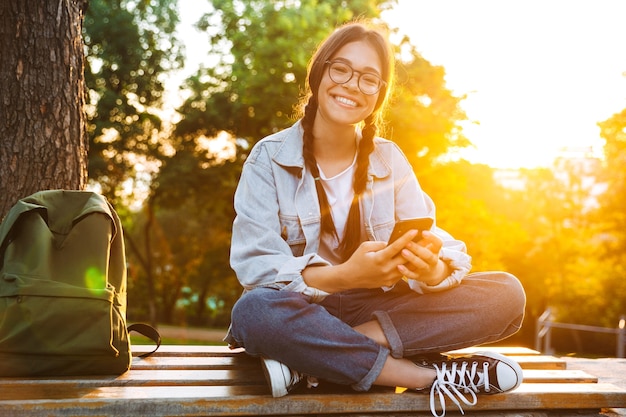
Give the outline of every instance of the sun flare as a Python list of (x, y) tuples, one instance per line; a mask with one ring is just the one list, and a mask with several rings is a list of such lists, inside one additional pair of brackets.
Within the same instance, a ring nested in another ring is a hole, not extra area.
[(603, 150), (597, 123), (622, 110), (626, 104), (626, 54), (620, 54), (622, 40), (626, 37), (626, 26), (621, 22), (626, 13), (626, 3), (614, 0), (602, 2), (519, 0), (504, 2), (490, 0), (467, 2), (462, 0), (428, 1), (399, 0), (398, 5), (383, 14), (383, 18), (403, 34), (407, 34), (425, 59), (445, 68), (447, 85), (459, 96), (467, 95), (462, 104), (470, 120), (462, 128), (474, 146), (461, 154), (467, 159), (501, 168), (549, 166), (558, 156), (578, 154), (600, 156)]

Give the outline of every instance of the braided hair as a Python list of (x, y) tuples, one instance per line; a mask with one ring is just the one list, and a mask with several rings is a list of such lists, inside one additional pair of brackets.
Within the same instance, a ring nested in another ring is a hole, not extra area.
[(344, 236), (338, 236), (332, 217), (330, 204), (320, 180), (316, 180), (315, 184), (321, 211), (321, 233), (334, 234), (340, 242), (341, 257), (346, 260), (360, 244), (361, 224), (361, 217), (359, 201), (360, 197), (365, 191), (369, 162), (369, 156), (374, 149), (374, 139), (382, 123), (382, 111), (392, 83), (394, 68), (393, 55), (385, 31), (381, 28), (374, 28), (365, 23), (359, 22), (344, 25), (331, 34), (320, 46), (309, 64), (307, 91), (300, 104), (300, 114), (303, 131), (303, 155), (306, 166), (315, 179), (321, 177), (313, 151), (313, 127), (318, 108), (318, 93), (320, 84), (326, 70), (326, 64), (340, 48), (349, 43), (359, 41), (365, 41), (375, 49), (382, 63), (382, 78), (386, 82), (379, 92), (373, 112), (362, 122), (362, 137), (358, 144), (356, 167), (353, 183), (354, 196), (349, 212)]

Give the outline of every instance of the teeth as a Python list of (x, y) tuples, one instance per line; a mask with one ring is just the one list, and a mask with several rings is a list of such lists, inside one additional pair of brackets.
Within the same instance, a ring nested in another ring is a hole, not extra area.
[(356, 107), (357, 103), (344, 97), (336, 96), (335, 99), (340, 102), (344, 104)]

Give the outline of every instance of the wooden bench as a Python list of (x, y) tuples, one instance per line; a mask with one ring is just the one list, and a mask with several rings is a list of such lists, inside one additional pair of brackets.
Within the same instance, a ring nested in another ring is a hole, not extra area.
[[(423, 417), (430, 416), (428, 395), (394, 389), (375, 388), (366, 393), (358, 393), (344, 387), (322, 385), (315, 389), (300, 388), (285, 397), (275, 399), (271, 396), (258, 359), (249, 356), (241, 350), (230, 351), (226, 346), (180, 346), (166, 345), (148, 358), (134, 358), (131, 371), (119, 376), (36, 378), (0, 378), (0, 416), (48, 417), (53, 416), (136, 416), (148, 417), (171, 416), (342, 416), (365, 417), (372, 416)], [(600, 383), (596, 377), (580, 370), (568, 370), (564, 360), (523, 348), (494, 348), (502, 353), (515, 358), (524, 370), (524, 381), (521, 387), (511, 393), (479, 397), (477, 405), (464, 408), (466, 415), (495, 416), (509, 416), (505, 410), (516, 410), (514, 416), (554, 415), (533, 412), (543, 410), (578, 410), (588, 410), (595, 413), (605, 407), (626, 407), (626, 391), (612, 384)], [(448, 402), (446, 416), (459, 416), (456, 406)], [(133, 346), (136, 355), (153, 348), (150, 346)]]

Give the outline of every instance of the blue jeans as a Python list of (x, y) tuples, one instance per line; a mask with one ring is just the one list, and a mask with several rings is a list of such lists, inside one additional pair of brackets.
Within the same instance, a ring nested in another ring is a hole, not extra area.
[[(401, 280), (392, 290), (385, 292), (380, 289), (359, 289), (333, 294), (318, 304), (309, 302), (306, 296), (294, 292), (263, 288), (256, 288), (244, 294), (234, 306), (228, 341), (232, 344), (245, 347), (247, 353), (272, 358), (299, 372), (332, 382), (351, 386), (358, 391), (367, 391), (380, 373), (388, 355), (399, 358), (423, 354), (438, 353), (504, 339), (518, 331), (522, 323), (525, 305), (525, 293), (519, 281), (507, 272), (470, 273), (459, 286), (442, 292), (420, 294), (413, 291)], [(377, 319), (389, 343), (388, 349), (356, 331), (352, 327)]]

